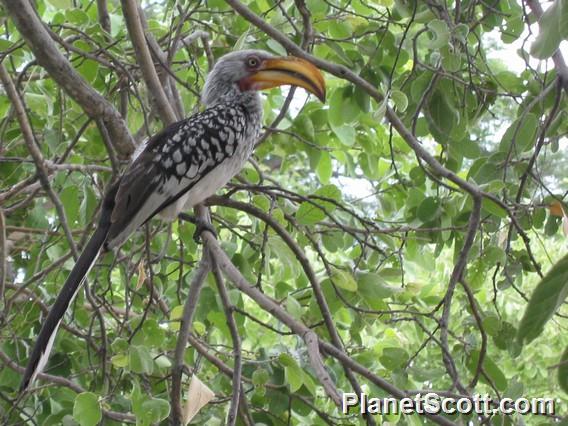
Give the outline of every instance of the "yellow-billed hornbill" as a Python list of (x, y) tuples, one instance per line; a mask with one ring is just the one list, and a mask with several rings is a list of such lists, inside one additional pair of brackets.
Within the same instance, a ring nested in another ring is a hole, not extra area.
[(157, 214), (169, 220), (175, 219), (181, 211), (196, 205), (212, 195), (239, 172), (251, 154), (260, 133), (262, 121), (262, 106), (258, 90), (284, 85), (299, 86), (314, 94), (321, 100), (325, 101), (325, 84), (321, 72), (309, 62), (295, 57), (276, 57), (260, 50), (245, 50), (227, 54), (218, 61), (206, 79), (202, 95), (205, 110), (169, 126), (145, 142), (133, 156), (133, 161), (116, 184), (107, 192), (103, 201), (98, 226), (74, 266), (44, 323), (31, 354), (22, 380), (21, 391), (25, 390), (46, 365), (59, 324), (101, 251), (107, 251), (120, 245), (140, 226)]

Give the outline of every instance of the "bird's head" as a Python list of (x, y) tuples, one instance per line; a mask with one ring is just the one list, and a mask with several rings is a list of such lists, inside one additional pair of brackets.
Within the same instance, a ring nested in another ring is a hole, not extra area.
[(325, 101), (325, 83), (322, 73), (314, 65), (307, 61), (293, 56), (283, 57), (276, 57), (262, 50), (243, 50), (227, 54), (220, 58), (207, 78), (203, 92), (203, 102), (207, 105), (213, 104), (229, 93), (237, 94), (271, 88), (284, 85), (289, 85), (301, 87), (314, 94), (323, 102)]

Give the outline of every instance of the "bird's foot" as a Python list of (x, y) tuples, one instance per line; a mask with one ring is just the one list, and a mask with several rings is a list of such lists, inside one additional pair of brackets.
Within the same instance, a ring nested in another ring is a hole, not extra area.
[(195, 218), (195, 223), (196, 229), (193, 235), (193, 238), (196, 243), (202, 242), (201, 236), (203, 232), (210, 232), (217, 239), (217, 234), (215, 229), (212, 224), (207, 221), (203, 220), (199, 218)]
[(206, 231), (212, 233), (215, 238), (217, 238), (217, 234), (215, 229), (211, 223), (195, 216), (185, 213), (180, 213), (179, 216), (181, 219), (192, 223), (197, 227), (193, 235), (193, 240), (197, 243), (201, 242), (201, 234)]

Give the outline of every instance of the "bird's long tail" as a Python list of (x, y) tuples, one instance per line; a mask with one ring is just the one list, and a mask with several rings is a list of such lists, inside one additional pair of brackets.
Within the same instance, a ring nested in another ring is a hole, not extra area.
[(50, 311), (44, 323), (34, 346), (21, 382), (20, 393), (24, 392), (46, 365), (53, 345), (58, 328), (69, 306), (72, 302), (83, 284), (88, 273), (96, 261), (106, 239), (111, 222), (110, 220), (118, 184), (115, 184), (108, 192), (105, 197), (102, 208), (98, 226), (75, 264)]

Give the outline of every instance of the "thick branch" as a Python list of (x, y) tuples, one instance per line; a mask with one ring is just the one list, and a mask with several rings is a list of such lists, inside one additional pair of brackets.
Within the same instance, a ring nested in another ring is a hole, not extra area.
[(97, 0), (97, 10), (99, 22), (102, 28), (109, 34), (111, 33), (111, 23), (106, 0)]
[(151, 99), (162, 121), (167, 125), (177, 121), (176, 116), (168, 100), (156, 71), (144, 33), (139, 13), (138, 5), (135, 0), (121, 0), (123, 12), (127, 27), (136, 55), (137, 61), (140, 65), (143, 76), (151, 96)]

